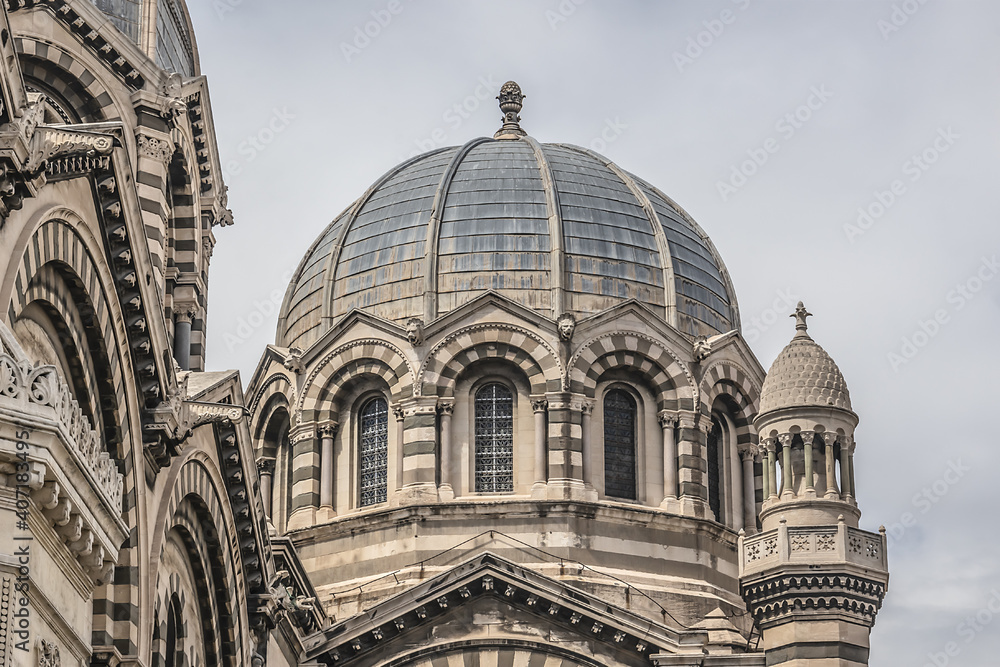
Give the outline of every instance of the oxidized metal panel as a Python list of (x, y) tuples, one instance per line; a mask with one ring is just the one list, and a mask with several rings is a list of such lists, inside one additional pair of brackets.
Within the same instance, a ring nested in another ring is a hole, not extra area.
[(626, 299), (634, 298), (653, 306), (664, 307), (663, 276), (657, 243), (650, 221), (634, 195), (614, 172), (590, 156), (562, 146), (546, 145), (544, 150), (556, 183), (563, 223), (567, 299), (572, 310), (585, 314), (597, 312)]
[(347, 217), (347, 211), (326, 228), (313, 250), (303, 261), (302, 273), (298, 279), (287, 305), (284, 341), (287, 346), (296, 346), (304, 349), (320, 335), (323, 285), (326, 278), (324, 270), (331, 250)]
[(511, 391), (503, 385), (495, 383), (484, 386), (476, 394), (475, 403), (475, 492), (513, 492), (513, 401)]
[(355, 308), (363, 309), (384, 318), (397, 321), (422, 316), (423, 273), (427, 227), (435, 194), (442, 176), (456, 149), (451, 149), (431, 155), (411, 165), (392, 177), (366, 202), (346, 236), (336, 275), (334, 313), (339, 316)]
[(522, 142), (485, 143), (471, 150), (457, 170), (448, 193), (440, 227), (438, 269), (439, 313), (452, 310), (486, 290), (494, 290), (531, 307), (545, 310), (550, 308), (550, 245), (545, 193), (537, 162), (530, 146)]

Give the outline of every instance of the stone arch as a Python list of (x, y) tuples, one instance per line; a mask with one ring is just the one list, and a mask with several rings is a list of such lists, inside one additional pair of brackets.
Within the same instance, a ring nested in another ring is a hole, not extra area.
[(393, 401), (398, 401), (411, 395), (413, 388), (413, 371), (403, 352), (388, 342), (376, 339), (362, 339), (339, 346), (326, 355), (312, 370), (307, 378), (296, 406), (298, 411), (314, 411), (320, 409), (324, 390), (329, 384), (332, 378), (343, 368), (355, 360), (366, 359), (380, 362), (392, 370), (391, 380), (387, 380)]
[(105, 74), (95, 75), (78, 57), (57, 45), (34, 37), (22, 35), (15, 38), (14, 42), (24, 76), (28, 85), (36, 80), (67, 103), (83, 122), (101, 122), (121, 119), (122, 115), (111, 92), (103, 85)]
[(736, 426), (738, 443), (741, 445), (752, 442), (755, 435), (753, 420), (759, 408), (760, 389), (751, 377), (738, 365), (730, 361), (718, 361), (709, 367), (703, 375), (700, 387), (701, 403), (700, 410), (703, 415), (710, 416), (713, 408), (720, 399), (725, 403)]
[(600, 667), (601, 663), (562, 647), (558, 647), (535, 642), (511, 639), (497, 639), (472, 642), (465, 641), (417, 649), (385, 663), (385, 667), (433, 667), (444, 662), (450, 666), (467, 667), (478, 667), (484, 664), (545, 665), (556, 664), (562, 667)]
[(237, 667), (244, 653), (240, 628), (248, 627), (241, 613), (245, 609), (243, 572), (238, 562), (239, 538), (231, 508), (225, 498), (225, 488), (217, 468), (206, 453), (194, 450), (185, 461), (174, 469), (167, 483), (170, 493), (159, 509), (154, 529), (151, 553), (158, 556), (149, 578), (158, 582), (162, 574), (158, 557), (171, 530), (181, 530), (194, 569), (198, 569), (195, 554), (203, 571), (198, 573), (211, 595), (200, 595), (202, 631), (204, 638), (213, 638), (217, 647), (216, 658), (209, 656), (208, 663)]
[(266, 423), (267, 412), (265, 409), (270, 403), (273, 397), (282, 396), (287, 406), (293, 405), (295, 401), (295, 391), (288, 377), (281, 373), (275, 373), (268, 377), (255, 392), (249, 406), (250, 418), (250, 430), (256, 439)]
[(593, 400), (598, 380), (606, 371), (616, 368), (627, 368), (644, 376), (656, 395), (660, 409), (675, 410), (694, 410), (698, 401), (698, 388), (686, 366), (666, 345), (649, 336), (634, 332), (613, 332), (600, 335), (586, 342), (574, 355), (569, 363), (566, 382), (571, 392), (583, 394)]
[[(364, 378), (369, 378), (376, 381), (381, 380), (391, 388), (396, 377), (395, 370), (383, 361), (369, 358), (359, 358), (351, 361), (337, 371), (321, 389), (318, 399), (318, 406), (325, 406), (323, 417), (331, 417), (339, 412), (344, 407), (341, 403), (345, 390)], [(396, 392), (391, 392), (394, 398)]]
[(541, 395), (548, 391), (560, 391), (563, 372), (562, 363), (554, 349), (540, 337), (518, 326), (502, 324), (482, 324), (467, 327), (450, 335), (438, 343), (428, 354), (418, 374), (418, 387), (421, 395), (449, 397), (454, 395), (456, 381), (463, 370), (476, 361), (483, 359), (498, 359), (505, 360), (519, 367), (528, 378), (532, 395)]

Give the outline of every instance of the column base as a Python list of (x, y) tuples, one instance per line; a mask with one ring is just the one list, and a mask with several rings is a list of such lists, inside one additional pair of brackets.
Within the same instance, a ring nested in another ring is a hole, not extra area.
[(313, 507), (305, 507), (294, 511), (287, 521), (286, 532), (309, 527), (315, 524), (315, 519), (317, 508)]
[(674, 514), (683, 514), (681, 504), (678, 498), (671, 496), (663, 499), (660, 504), (660, 508)]
[(401, 506), (406, 505), (435, 503), (438, 499), (438, 487), (432, 482), (412, 484), (399, 489), (394, 498), (394, 504)]
[(455, 496), (454, 490), (450, 484), (445, 483), (438, 486), (438, 499), (441, 501), (449, 501), (454, 500)]
[(547, 482), (537, 481), (532, 486), (530, 494), (533, 500), (544, 500), (547, 496)]
[(595, 502), (599, 499), (597, 491), (580, 480), (570, 479), (550, 479), (547, 484), (545, 490), (545, 498), (551, 500), (573, 500), (589, 502)]
[(713, 518), (712, 513), (708, 505), (707, 501), (701, 498), (689, 496), (682, 496), (679, 500), (680, 510), (680, 514), (697, 518)]
[(315, 516), (314, 523), (327, 523), (337, 517), (336, 511), (330, 506), (324, 506), (315, 511)]

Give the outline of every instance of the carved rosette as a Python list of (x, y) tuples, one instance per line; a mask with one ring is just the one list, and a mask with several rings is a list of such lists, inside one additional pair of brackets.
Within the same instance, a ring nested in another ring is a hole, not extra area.
[(173, 146), (167, 141), (163, 140), (140, 133), (136, 135), (137, 149), (140, 156), (146, 157), (164, 163), (168, 163), (173, 153)]

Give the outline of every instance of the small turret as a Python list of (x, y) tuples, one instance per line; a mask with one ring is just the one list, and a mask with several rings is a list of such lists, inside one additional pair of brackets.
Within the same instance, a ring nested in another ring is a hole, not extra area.
[(843, 375), (830, 355), (809, 336), (806, 318), (811, 315), (800, 301), (794, 315), (797, 333), (778, 356), (764, 380), (756, 425), (762, 456), (764, 498), (760, 515), (763, 532), (755, 536), (740, 536), (740, 591), (762, 634), (762, 648), (767, 655), (767, 664), (803, 667), (855, 667), (868, 664), (869, 635), (888, 586), (885, 533), (874, 534), (859, 529), (853, 465), (854, 430), (858, 423)]

